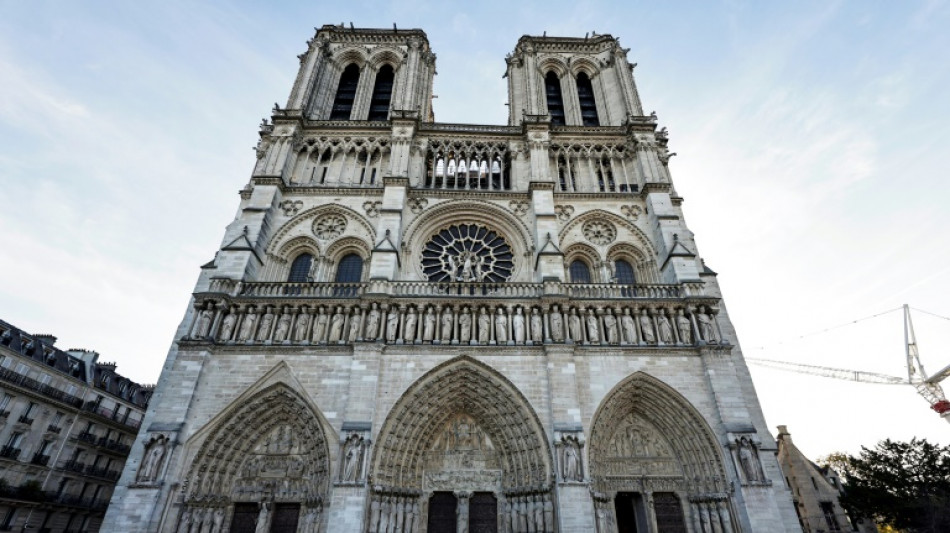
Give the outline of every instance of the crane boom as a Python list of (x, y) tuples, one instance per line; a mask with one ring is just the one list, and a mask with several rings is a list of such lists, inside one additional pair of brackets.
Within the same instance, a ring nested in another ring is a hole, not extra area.
[(907, 384), (910, 382), (903, 378), (889, 375), (869, 372), (788, 362), (766, 359), (746, 358), (746, 361), (762, 366), (820, 376), (857, 382), (881, 384)]
[[(909, 382), (914, 386), (917, 391), (930, 405), (933, 410), (950, 422), (950, 403), (947, 399), (939, 383), (939, 378), (935, 381), (927, 376), (920, 359), (908, 304), (904, 304), (904, 324), (908, 377)], [(944, 373), (948, 369), (942, 369), (938, 376)]]

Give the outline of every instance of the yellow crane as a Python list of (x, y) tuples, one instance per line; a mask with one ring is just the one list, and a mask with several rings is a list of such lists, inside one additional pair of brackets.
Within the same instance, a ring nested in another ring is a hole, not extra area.
[(932, 376), (928, 376), (920, 360), (918, 348), (908, 305), (904, 303), (904, 328), (908, 377), (906, 378), (877, 373), (765, 359), (753, 358), (745, 358), (748, 362), (761, 366), (782, 370), (865, 383), (896, 385), (912, 385), (923, 398), (929, 403), (931, 408), (950, 423), (950, 405), (939, 382), (950, 376), (950, 364)]

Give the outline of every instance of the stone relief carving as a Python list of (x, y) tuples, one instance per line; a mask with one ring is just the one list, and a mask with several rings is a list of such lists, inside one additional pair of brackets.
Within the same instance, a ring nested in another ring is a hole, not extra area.
[(604, 220), (591, 220), (584, 223), (582, 227), (583, 234), (587, 240), (597, 245), (606, 245), (612, 243), (616, 238), (617, 233), (616, 228), (612, 223)]
[(339, 481), (342, 483), (359, 483), (363, 481), (364, 477), (364, 466), (367, 450), (369, 443), (368, 439), (363, 432), (351, 432), (348, 437), (341, 442), (340, 447), (340, 470)]
[(312, 229), (317, 238), (323, 240), (329, 240), (340, 236), (345, 230), (347, 226), (347, 220), (342, 214), (327, 214), (314, 221)]
[(136, 482), (146, 484), (152, 484), (159, 480), (164, 460), (170, 447), (170, 437), (163, 433), (157, 433), (150, 436), (145, 445), (141, 463), (136, 478)]
[(514, 532), (534, 532), (553, 533), (557, 527), (554, 521), (553, 505), (550, 493), (546, 491), (536, 491), (524, 493), (507, 493), (503, 502), (499, 502), (499, 507), (502, 515), (503, 531)]
[(376, 486), (371, 496), (368, 524), (368, 533), (391, 533), (395, 532), (408, 533), (420, 533), (421, 507), (419, 501), (420, 497), (418, 491), (396, 490), (389, 490)]
[(412, 213), (418, 215), (424, 211), (428, 204), (428, 200), (424, 198), (411, 198), (406, 201)]
[(378, 217), (379, 213), (382, 203), (381, 201), (368, 201), (363, 204), (363, 206), (368, 218), (374, 218)]
[(642, 209), (638, 206), (634, 205), (625, 205), (621, 207), (621, 211), (628, 219), (632, 221), (636, 221), (641, 213), (642, 213)]
[(285, 216), (292, 216), (297, 214), (303, 205), (303, 202), (299, 200), (288, 200), (290, 199), (280, 202), (279, 206), (282, 210)]
[(509, 206), (512, 212), (517, 216), (522, 217), (528, 213), (530, 206), (529, 202), (525, 200), (513, 200), (509, 202)]
[(559, 477), (560, 481), (569, 482), (580, 482), (584, 480), (584, 472), (582, 459), (583, 455), (583, 449), (585, 442), (582, 432), (578, 431), (559, 431), (555, 433), (561, 436), (555, 443), (559, 466)]
[(740, 482), (744, 485), (766, 485), (771, 483), (765, 475), (760, 457), (760, 451), (761, 443), (754, 433), (746, 434), (730, 434), (729, 447), (732, 453), (734, 461), (737, 466)]
[(568, 221), (572, 216), (575, 210), (574, 206), (568, 205), (556, 205), (554, 209), (557, 218), (559, 222), (563, 223)]

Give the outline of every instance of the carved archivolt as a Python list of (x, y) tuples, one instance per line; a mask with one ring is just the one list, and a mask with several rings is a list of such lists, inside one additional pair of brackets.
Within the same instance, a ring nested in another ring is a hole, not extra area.
[(647, 374), (639, 372), (622, 381), (604, 399), (594, 416), (590, 441), (590, 471), (595, 490), (604, 491), (632, 490), (653, 480), (693, 494), (723, 492), (727, 486), (723, 460), (716, 437), (704, 419), (689, 402), (673, 389)]
[(222, 414), (200, 446), (187, 472), (182, 490), (186, 505), (221, 505), (236, 501), (261, 501), (267, 497), (277, 500), (311, 503), (322, 501), (327, 495), (330, 473), (328, 442), (318, 416), (300, 394), (283, 383), (277, 383), (238, 403)]
[[(511, 383), (495, 370), (468, 357), (461, 357), (447, 362), (431, 370), (412, 385), (395, 404), (381, 430), (376, 446), (372, 467), (372, 483), (393, 488), (421, 490), (425, 476), (439, 476), (438, 471), (462, 469), (462, 455), (473, 457), (478, 466), (499, 472), (502, 489), (547, 487), (551, 479), (550, 450), (539, 420), (526, 399)], [(433, 453), (439, 454), (439, 461), (435, 461)]]

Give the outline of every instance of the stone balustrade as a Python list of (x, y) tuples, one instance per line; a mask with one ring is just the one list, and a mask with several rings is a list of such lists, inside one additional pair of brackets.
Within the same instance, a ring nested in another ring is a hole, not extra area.
[(488, 346), (564, 343), (589, 346), (692, 346), (725, 343), (716, 316), (718, 298), (706, 296), (702, 283), (636, 285), (543, 283), (437, 283), (377, 280), (359, 283), (309, 283), (243, 282), (215, 278), (207, 292), (196, 294), (194, 320), (184, 341), (235, 344), (335, 345), (362, 342)]

